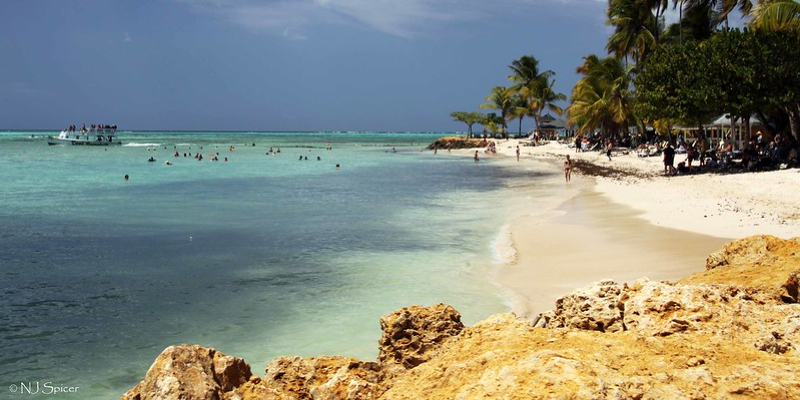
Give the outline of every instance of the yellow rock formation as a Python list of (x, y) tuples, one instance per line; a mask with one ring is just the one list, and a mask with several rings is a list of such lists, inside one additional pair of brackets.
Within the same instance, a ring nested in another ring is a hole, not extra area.
[(175, 398), (192, 399), (486, 399), (589, 398), (637, 399), (800, 398), (800, 305), (797, 297), (800, 268), (800, 239), (784, 240), (768, 236), (756, 236), (732, 242), (708, 258), (707, 270), (674, 283), (641, 280), (629, 285), (606, 281), (589, 286), (559, 299), (554, 310), (544, 314), (535, 326), (510, 314), (495, 315), (471, 327), (461, 326), (460, 315), (450, 306), (408, 307), (381, 318), (380, 361), (370, 362), (339, 357), (279, 358), (269, 363), (263, 378), (252, 376), (245, 361), (197, 346), (169, 347), (155, 362), (142, 382), (124, 395), (123, 399)]

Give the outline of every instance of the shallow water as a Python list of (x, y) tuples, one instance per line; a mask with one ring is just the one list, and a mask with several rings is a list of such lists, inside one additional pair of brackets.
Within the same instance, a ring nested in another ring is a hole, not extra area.
[[(467, 325), (509, 308), (504, 291), (490, 279), (501, 255), (496, 248), (511, 202), (507, 188), (529, 178), (525, 172), (503, 168), (501, 162), (435, 155), (421, 149), (440, 135), (411, 133), (338, 133), (120, 132), (124, 145), (110, 148), (47, 146), (40, 132), (0, 132), (0, 317), (0, 381), (4, 386), (44, 382), (78, 387), (77, 392), (48, 398), (115, 398), (141, 380), (152, 361), (168, 345), (188, 343), (214, 347), (226, 354), (244, 357), (258, 375), (268, 360), (278, 356), (339, 354), (369, 360), (376, 358), (380, 316), (407, 305), (445, 303), (456, 306)], [(204, 161), (188, 156), (201, 151)], [(209, 161), (217, 151), (221, 162)]]

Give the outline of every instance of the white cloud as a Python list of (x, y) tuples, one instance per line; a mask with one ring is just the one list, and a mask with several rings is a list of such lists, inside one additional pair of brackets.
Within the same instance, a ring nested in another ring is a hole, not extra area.
[[(395, 0), (314, 0), (316, 5), (336, 14), (389, 34), (402, 37), (412, 37), (423, 31), (427, 30), (433, 24), (447, 22), (462, 19), (464, 15), (447, 9), (454, 5), (448, 1), (410, 0), (399, 1)], [(452, 7), (457, 11), (457, 7)]]
[[(496, 5), (486, 3), (481, 0), (269, 0), (265, 1), (245, 0), (174, 0), (191, 6), (194, 10), (215, 15), (222, 19), (253, 30), (271, 32), (294, 40), (305, 39), (305, 32), (312, 24), (353, 24), (367, 27), (391, 35), (410, 38), (418, 36), (437, 29), (439, 24), (473, 19), (478, 18)], [(527, 3), (527, 0), (505, 0), (514, 3)]]
[(305, 35), (298, 33), (295, 32), (289, 28), (285, 28), (282, 33), (282, 36), (290, 40), (301, 41), (308, 39)]

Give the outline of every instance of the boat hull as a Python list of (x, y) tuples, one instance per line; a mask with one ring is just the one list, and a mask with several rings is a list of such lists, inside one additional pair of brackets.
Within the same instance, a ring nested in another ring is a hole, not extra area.
[(86, 139), (66, 139), (54, 137), (49, 137), (47, 140), (48, 145), (57, 145), (80, 146), (113, 146), (120, 145), (123, 144), (119, 141), (94, 140)]

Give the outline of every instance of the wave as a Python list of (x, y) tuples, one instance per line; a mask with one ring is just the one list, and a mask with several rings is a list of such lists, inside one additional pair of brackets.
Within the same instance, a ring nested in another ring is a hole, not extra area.
[(497, 235), (491, 243), (491, 251), (494, 264), (493, 268), (489, 276), (489, 280), (494, 286), (498, 288), (500, 296), (504, 305), (508, 307), (511, 312), (523, 318), (532, 318), (533, 312), (529, 307), (527, 299), (512, 289), (499, 282), (498, 275), (501, 269), (506, 268), (516, 262), (517, 258), (517, 251), (513, 244), (511, 226), (511, 224), (505, 224), (500, 229)]
[(517, 253), (515, 247), (514, 249), (511, 233), (511, 224), (504, 224), (491, 244), (491, 249), (494, 262), (500, 265), (506, 265), (511, 264), (516, 261)]
[(161, 144), (157, 143), (138, 143), (130, 142), (132, 143), (127, 143), (122, 146), (131, 147), (154, 147), (161, 146)]

